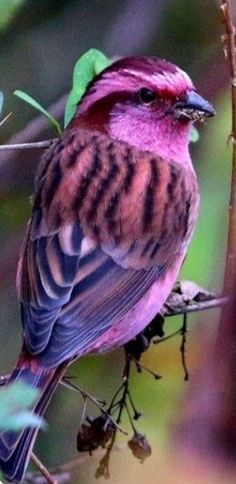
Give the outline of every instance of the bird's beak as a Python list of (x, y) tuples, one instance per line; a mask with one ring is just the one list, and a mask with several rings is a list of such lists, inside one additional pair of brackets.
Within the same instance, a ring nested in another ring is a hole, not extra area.
[(198, 121), (203, 121), (205, 118), (214, 116), (216, 114), (214, 109), (211, 104), (196, 92), (194, 91), (189, 91), (187, 94), (186, 99), (182, 101), (178, 101), (175, 105), (174, 109), (175, 109), (176, 116), (179, 120), (180, 118), (184, 119), (188, 119), (193, 122)]

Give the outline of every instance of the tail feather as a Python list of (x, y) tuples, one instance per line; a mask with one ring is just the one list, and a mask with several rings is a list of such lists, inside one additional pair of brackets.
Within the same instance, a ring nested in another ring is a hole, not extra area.
[[(18, 482), (22, 480), (29, 461), (32, 449), (38, 432), (38, 428), (26, 428), (19, 432), (5, 432), (0, 433), (0, 468), (7, 480)], [(56, 369), (50, 370), (45, 370), (37, 364), (37, 372), (30, 362), (29, 364), (23, 366), (19, 365), (13, 370), (8, 383), (10, 383), (17, 380), (26, 382), (31, 386), (39, 390), (39, 396), (33, 410), (38, 416), (42, 416), (46, 409), (59, 381), (65, 370), (65, 365), (62, 365)]]

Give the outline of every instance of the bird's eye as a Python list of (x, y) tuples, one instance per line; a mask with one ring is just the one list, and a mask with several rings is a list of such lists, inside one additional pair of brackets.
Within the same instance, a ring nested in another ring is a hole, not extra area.
[(139, 91), (139, 99), (142, 104), (149, 105), (156, 99), (156, 94), (151, 90), (147, 88), (141, 88)]

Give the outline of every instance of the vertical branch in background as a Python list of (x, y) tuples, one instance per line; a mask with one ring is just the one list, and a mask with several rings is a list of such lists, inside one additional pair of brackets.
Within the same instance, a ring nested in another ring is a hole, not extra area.
[(233, 149), (232, 158), (232, 168), (231, 189), (229, 207), (229, 223), (227, 247), (224, 281), (224, 293), (231, 293), (233, 289), (233, 285), (235, 280), (236, 264), (236, 44), (235, 27), (233, 23), (232, 9), (230, 0), (221, 0), (221, 9), (225, 26), (226, 33), (222, 37), (225, 55), (228, 60), (230, 72), (231, 82), (232, 115), (232, 128), (230, 138), (232, 142)]
[[(209, 460), (223, 475), (235, 466), (236, 446), (236, 353), (236, 327), (235, 323), (236, 301), (235, 283), (236, 263), (236, 68), (235, 31), (232, 14), (232, 2), (228, 0), (219, 0), (219, 5), (223, 16), (226, 34), (223, 35), (224, 49), (230, 70), (232, 111), (232, 125), (231, 138), (233, 145), (232, 173), (229, 212), (228, 242), (225, 267), (224, 284), (224, 291), (233, 295), (232, 302), (224, 306), (221, 312), (220, 322), (217, 333), (216, 340), (212, 347), (209, 343), (201, 358), (200, 369), (191, 385), (182, 407), (184, 410), (183, 417), (177, 430), (178, 440), (178, 460), (180, 444), (184, 446), (184, 453), (191, 451), (197, 460), (195, 465), (205, 467), (209, 464)], [(212, 321), (216, 320), (212, 316)]]

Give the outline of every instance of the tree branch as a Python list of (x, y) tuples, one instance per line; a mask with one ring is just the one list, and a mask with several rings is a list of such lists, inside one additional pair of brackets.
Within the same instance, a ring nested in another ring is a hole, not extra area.
[[(35, 174), (36, 166), (40, 158), (42, 152), (38, 149), (27, 149), (27, 157), (23, 149), (13, 149), (9, 150), (0, 150), (0, 194), (7, 194), (12, 191), (22, 190), (23, 187), (28, 187), (32, 185)], [(8, 142), (10, 144), (21, 144), (31, 142), (37, 142), (41, 139), (44, 140), (52, 136), (52, 130), (49, 125), (47, 119), (41, 115), (35, 118), (30, 122), (20, 131), (13, 135)], [(63, 117), (67, 95), (63, 95), (58, 101), (48, 107), (48, 111), (57, 119), (62, 119)]]
[[(104, 448), (99, 448), (91, 454), (87, 453), (74, 460), (68, 462), (64, 464), (57, 466), (50, 470), (51, 475), (57, 480), (57, 484), (68, 483), (75, 481), (72, 477), (77, 477), (77, 471), (80, 470), (82, 465), (87, 465), (92, 462), (97, 462), (98, 459), (103, 456), (104, 452)], [(45, 484), (45, 480), (40, 473), (36, 472), (27, 472), (27, 473), (22, 484)], [(127, 449), (127, 445), (123, 444), (115, 445), (114, 444), (113, 451), (117, 452), (121, 452)]]
[(43, 475), (46, 480), (48, 484), (58, 484), (58, 483), (57, 479), (50, 474), (50, 473), (38, 458), (32, 451), (31, 456), (31, 458), (35, 465), (38, 469), (41, 474)]
[(183, 315), (188, 313), (199, 312), (197, 311), (207, 310), (219, 307), (226, 305), (229, 300), (226, 296), (223, 297), (219, 296), (221, 297), (211, 298), (211, 299), (200, 302), (192, 303), (187, 303), (182, 307), (176, 308), (172, 310), (172, 309), (167, 307), (164, 311), (163, 316), (166, 317), (174, 316), (179, 315)]
[(57, 138), (56, 138), (48, 140), (35, 142), (23, 143), (8, 144), (0, 145), (0, 151), (18, 150), (33, 149), (44, 149), (48, 148), (55, 142)]
[(232, 292), (235, 279), (236, 267), (236, 52), (235, 29), (233, 22), (232, 9), (230, 0), (221, 0), (221, 10), (226, 32), (222, 37), (223, 44), (225, 55), (228, 60), (231, 82), (232, 119), (232, 129), (230, 137), (233, 146), (232, 153), (232, 168), (231, 189), (229, 205), (229, 223), (227, 247), (224, 281), (224, 293), (227, 294)]

